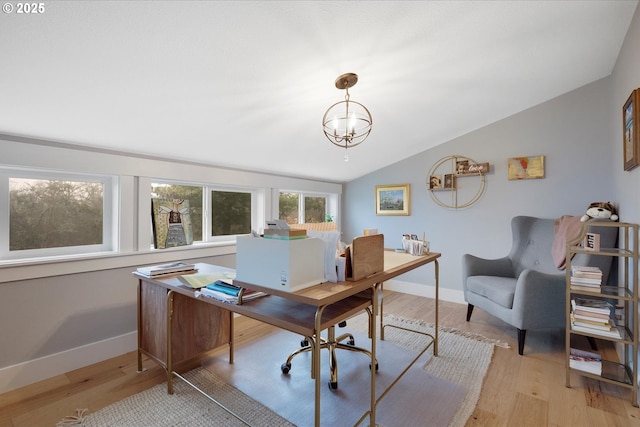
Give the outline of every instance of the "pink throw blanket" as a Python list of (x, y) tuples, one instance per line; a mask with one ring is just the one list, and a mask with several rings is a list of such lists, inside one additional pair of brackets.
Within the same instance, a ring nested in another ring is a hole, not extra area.
[(554, 239), (551, 250), (554, 262), (558, 269), (564, 270), (566, 266), (566, 247), (567, 243), (575, 238), (581, 230), (581, 223), (579, 216), (564, 215), (554, 221)]

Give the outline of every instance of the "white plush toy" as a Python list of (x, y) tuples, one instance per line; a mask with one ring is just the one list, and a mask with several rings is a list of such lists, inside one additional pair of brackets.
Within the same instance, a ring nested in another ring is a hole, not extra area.
[(609, 219), (613, 221), (617, 221), (619, 217), (616, 212), (615, 206), (610, 202), (595, 202), (590, 204), (586, 212), (586, 214), (581, 217), (581, 222), (585, 222), (592, 218), (605, 219)]

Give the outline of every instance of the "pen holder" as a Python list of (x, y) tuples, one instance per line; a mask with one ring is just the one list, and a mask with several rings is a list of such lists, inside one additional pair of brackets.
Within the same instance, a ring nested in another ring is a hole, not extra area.
[(402, 242), (402, 246), (405, 251), (406, 252), (412, 255), (421, 255), (424, 253), (428, 253), (429, 249), (429, 242), (424, 242), (420, 240), (415, 240), (403, 238)]

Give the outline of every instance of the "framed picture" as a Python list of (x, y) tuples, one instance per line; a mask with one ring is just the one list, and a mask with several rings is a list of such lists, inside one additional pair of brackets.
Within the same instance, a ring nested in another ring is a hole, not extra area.
[(189, 204), (189, 200), (183, 199), (174, 199), (168, 200), (152, 198), (152, 223), (154, 242), (154, 248), (159, 249), (188, 245), (193, 244), (193, 235)]
[(455, 175), (461, 176), (468, 175), (472, 175), (485, 174), (489, 172), (490, 166), (488, 162), (482, 163), (473, 163), (466, 160), (456, 161), (456, 166)]
[(636, 89), (632, 93), (624, 105), (623, 110), (623, 144), (624, 170), (628, 171), (634, 168), (640, 164), (640, 119), (639, 115), (640, 103), (640, 89)]
[(586, 233), (583, 244), (583, 247), (585, 250), (598, 251), (600, 250), (600, 235), (596, 233)]
[(443, 189), (455, 189), (456, 187), (456, 180), (455, 182), (456, 176), (453, 174), (445, 174), (444, 177)]
[(438, 190), (443, 189), (443, 176), (441, 175), (430, 175), (428, 179), (428, 183), (427, 184), (429, 189), (432, 190)]
[(544, 178), (544, 156), (534, 156), (530, 157), (517, 157), (508, 159), (508, 179), (511, 180), (537, 179)]
[(376, 215), (410, 215), (410, 184), (404, 184), (400, 185), (384, 185), (376, 186)]

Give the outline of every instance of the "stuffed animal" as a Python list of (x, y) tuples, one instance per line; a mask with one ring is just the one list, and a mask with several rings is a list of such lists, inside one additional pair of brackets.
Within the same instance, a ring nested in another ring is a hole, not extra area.
[(609, 219), (613, 221), (617, 221), (619, 217), (616, 212), (616, 208), (614, 206), (611, 202), (594, 202), (589, 205), (586, 214), (581, 217), (581, 222), (586, 222), (592, 218), (605, 219)]

